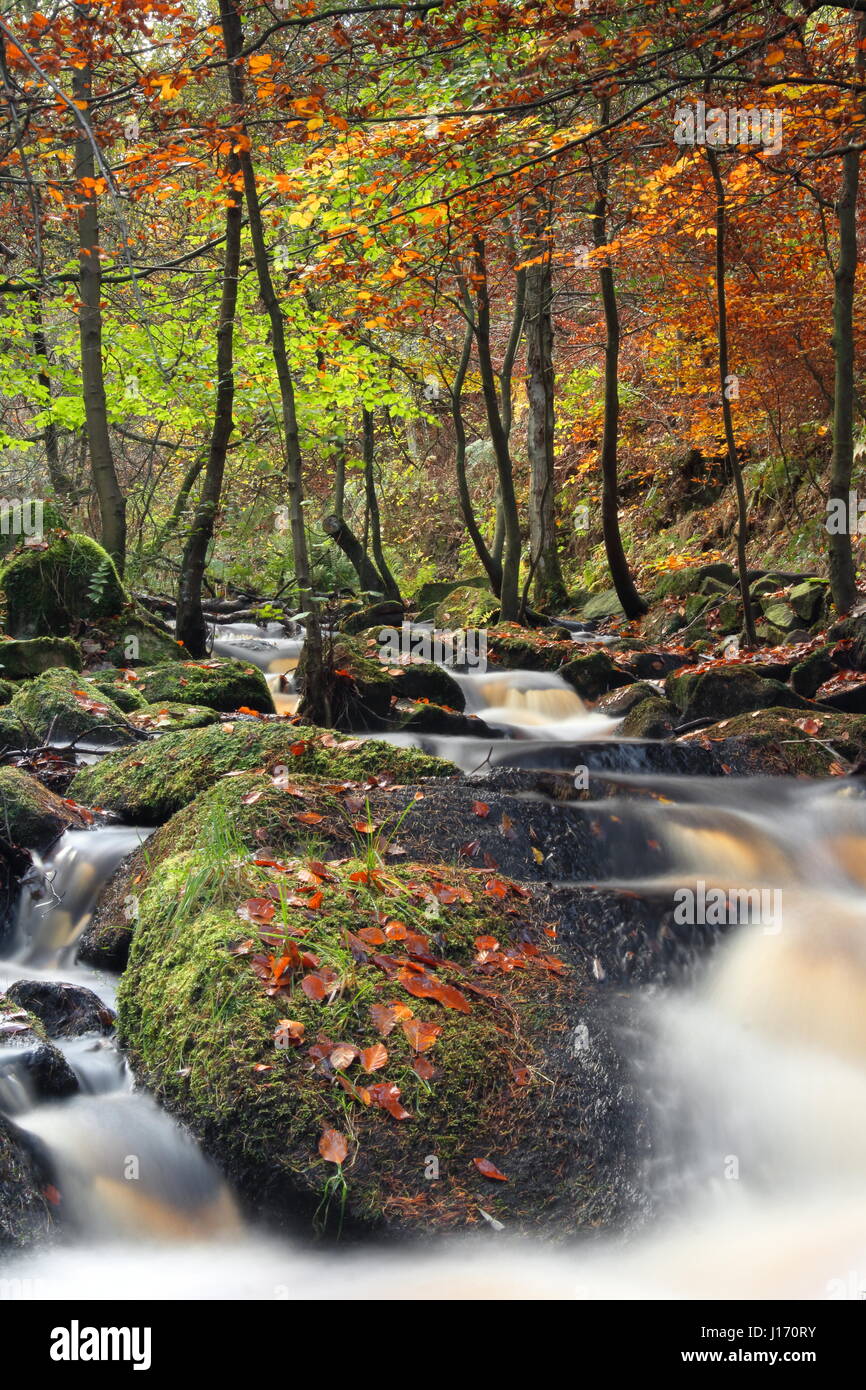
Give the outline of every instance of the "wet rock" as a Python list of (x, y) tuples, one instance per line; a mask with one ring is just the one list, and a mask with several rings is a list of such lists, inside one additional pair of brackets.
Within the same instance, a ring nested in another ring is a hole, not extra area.
[[(586, 1108), (593, 1087), (571, 1041), (595, 983), (580, 970), (561, 976), (543, 916), (530, 896), (504, 883), (485, 888), (486, 877), (438, 865), (410, 864), (400, 870), (402, 927), (385, 938), (378, 905), (359, 893), (348, 866), (331, 865), (318, 912), (289, 906), (287, 924), (304, 930), (304, 949), (332, 963), (341, 982), (339, 1006), (326, 1008), (295, 979), (287, 981), (285, 997), (269, 997), (250, 960), (235, 947), (245, 930), (232, 909), (202, 902), (193, 914), (177, 916), (178, 896), (194, 862), (181, 854), (155, 867), (142, 892), (141, 911), (120, 993), (120, 1030), (133, 1071), (195, 1132), (245, 1196), (276, 1225), (291, 1221), (377, 1232), (455, 1230), (477, 1226), (479, 1206), (515, 1233), (589, 1229), (622, 1213), (615, 1190), (616, 1169), (597, 1173), (591, 1146), (574, 1142), (582, 1126), (593, 1127)], [(323, 1202), (323, 1186), (334, 1170), (318, 1154), (324, 1130), (346, 1135), (351, 1178), (338, 1204)], [(413, 1015), (379, 1031), (370, 1005), (386, 1007), (397, 1000)], [(355, 1050), (382, 1046), (381, 1068), (367, 1073)], [(492, 1162), (509, 1180), (494, 1184), (477, 1169), (478, 1160)], [(262, 870), (236, 888), (245, 897), (266, 886)], [(447, 975), (453, 1008), (437, 1002), (436, 994)], [(291, 1020), (285, 1046), (274, 1045), (281, 1019)], [(412, 1042), (430, 1024), (420, 1056)], [(351, 954), (346, 954), (346, 927), (353, 933)], [(496, 956), (517, 965), (501, 970)]]
[(42, 1240), (50, 1233), (52, 1225), (52, 1208), (45, 1194), (47, 1186), (46, 1176), (25, 1136), (11, 1121), (0, 1115), (0, 1249), (19, 1249)]
[(78, 628), (82, 621), (92, 621), (119, 614), (128, 601), (113, 561), (101, 546), (85, 535), (55, 531), (46, 533), (45, 548), (21, 547), (13, 552), (0, 569), (0, 591), (6, 598), (6, 630), (15, 638), (64, 635)]
[(596, 712), (603, 713), (615, 718), (623, 717), (643, 701), (658, 698), (659, 691), (647, 682), (637, 681), (632, 684), (614, 689), (599, 697), (595, 705)]
[(81, 740), (104, 746), (116, 746), (137, 741), (140, 736), (117, 705), (99, 689), (90, 685), (87, 679), (68, 670), (59, 668), (47, 672), (22, 686), (11, 703), (10, 712), (25, 729), (28, 747), (50, 740), (60, 743)]
[(853, 679), (842, 683), (834, 682), (830, 688), (820, 687), (817, 693), (817, 699), (824, 705), (836, 710), (859, 714), (866, 714), (866, 681)]
[(225, 713), (233, 712), (244, 708), (263, 713), (274, 713), (271, 693), (261, 671), (248, 663), (230, 658), (216, 658), (200, 661), (182, 661), (137, 671), (136, 688), (149, 704), (175, 703), (201, 706)]
[(78, 772), (69, 788), (70, 796), (86, 805), (98, 805), (117, 812), (130, 824), (158, 825), (226, 774), (260, 767), (271, 770), (278, 766), (289, 784), (308, 775), (328, 777), (335, 782), (388, 774), (406, 782), (429, 776), (450, 776), (456, 771), (450, 763), (409, 749), (396, 748), (380, 741), (346, 739), (309, 727), (278, 722), (239, 719), (202, 728), (167, 733), (129, 754), (112, 754)]
[(502, 737), (501, 732), (490, 729), (477, 715), (466, 715), (430, 702), (417, 703), (399, 699), (393, 710), (393, 727), (406, 732), (456, 736)]
[(680, 721), (680, 717), (672, 704), (654, 693), (652, 697), (643, 700), (628, 711), (618, 731), (624, 737), (639, 739), (664, 739), (671, 736)]
[(19, 980), (9, 987), (5, 997), (27, 1010), (41, 1021), (49, 1038), (78, 1036), (88, 1033), (110, 1034), (114, 1026), (114, 1014), (93, 991), (77, 984), (43, 980)]
[[(15, 1108), (15, 1096), (20, 1096), (22, 1109), (32, 1099), (57, 1099), (77, 1092), (79, 1088), (77, 1078), (60, 1050), (48, 1040), (43, 1025), (34, 1015), (25, 1009), (10, 991), (0, 997), (0, 1091), (5, 1092), (3, 1109)], [(10, 1084), (16, 1089), (10, 1092)]]
[(75, 807), (71, 806), (30, 775), (16, 768), (4, 767), (0, 769), (0, 834), (7, 843), (30, 849), (45, 850), (68, 828), (85, 828), (87, 821)]
[(810, 709), (810, 702), (779, 682), (763, 677), (754, 667), (730, 663), (668, 676), (665, 685), (665, 695), (680, 711), (684, 723), (703, 718), (717, 720), (755, 710), (770, 708)]
[(40, 637), (27, 640), (0, 640), (0, 674), (13, 680), (26, 679), (37, 676), (50, 669), (58, 667), (67, 667), (77, 671), (81, 669), (82, 661), (81, 651), (77, 643), (69, 638)]
[(626, 656), (618, 656), (617, 665), (632, 676), (635, 681), (661, 679), (684, 666), (694, 664), (696, 659), (689, 653), (673, 653), (661, 650), (650, 649), (635, 651)]
[(847, 763), (854, 763), (866, 756), (866, 717), (830, 711), (804, 715), (788, 708), (771, 708), (740, 715), (717, 723), (703, 730), (688, 734), (677, 740), (678, 746), (701, 746), (722, 764), (724, 771), (742, 775), (761, 776), (791, 775), (822, 777), (843, 772)]
[(593, 702), (608, 691), (631, 683), (632, 677), (616, 665), (606, 651), (598, 649), (588, 654), (570, 660), (560, 667), (558, 673), (576, 692), (584, 701)]
[(537, 630), (521, 627), (516, 624), (504, 624), (487, 630), (488, 670), (508, 670), (557, 671), (562, 664), (573, 657), (576, 645), (570, 640), (562, 641), (552, 640)]

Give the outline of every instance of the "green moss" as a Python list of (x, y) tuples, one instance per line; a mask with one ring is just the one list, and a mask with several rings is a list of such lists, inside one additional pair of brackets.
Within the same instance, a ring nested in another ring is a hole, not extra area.
[(265, 678), (258, 668), (242, 661), (216, 658), (211, 660), (189, 661), (161, 665), (138, 672), (137, 688), (148, 703), (173, 702), (204, 706), (221, 712), (233, 712), (243, 707), (264, 713), (274, 713), (273, 701)]
[[(631, 683), (631, 677), (620, 670), (604, 650), (598, 649), (569, 660), (560, 669), (559, 673), (583, 700), (595, 701), (603, 694), (614, 688)], [(574, 654), (574, 644), (570, 644), (569, 656)]]
[(157, 731), (173, 729), (174, 730), (205, 727), (219, 721), (220, 715), (216, 710), (199, 705), (187, 704), (170, 701), (142, 705), (132, 717), (131, 721), (137, 728)]
[(57, 796), (28, 774), (16, 768), (2, 767), (0, 771), (0, 834), (7, 842), (27, 848), (42, 850), (52, 843), (69, 826), (83, 826), (83, 819)]
[[(135, 741), (136, 733), (121, 710), (106, 694), (83, 677), (64, 668), (57, 668), (29, 681), (17, 691), (9, 710), (24, 725), (30, 740), (43, 740), (49, 736), (56, 741), (67, 741), (87, 735), (95, 743), (111, 746)], [(94, 701), (103, 708), (90, 709), (87, 704)]]
[(68, 634), (80, 623), (119, 614), (127, 600), (113, 562), (104, 549), (87, 536), (59, 531), (46, 532), (46, 547), (22, 547), (12, 554), (0, 570), (0, 590), (5, 596), (7, 629), (12, 636), (25, 638)]
[(0, 678), (0, 706), (8, 705), (15, 693), (17, 688), (12, 681)]
[(718, 719), (754, 710), (776, 707), (800, 709), (809, 707), (808, 702), (780, 682), (763, 677), (753, 667), (731, 663), (703, 669), (698, 668), (669, 676), (665, 684), (665, 693), (682, 713), (683, 721), (706, 717)]
[[(226, 845), (221, 863), (212, 847), (163, 860), (140, 895), (139, 919), (119, 997), (121, 1036), (136, 1074), (183, 1117), (257, 1206), (313, 1217), (333, 1168), (320, 1159), (317, 1147), (323, 1128), (339, 1129), (349, 1140), (347, 1218), (359, 1224), (399, 1226), (420, 1215), (431, 1225), (461, 1224), (476, 1219), (472, 1159), (490, 1153), (491, 1134), (504, 1125), (508, 1142), (516, 1142), (532, 1111), (512, 1075), (515, 1056), (524, 1061), (534, 1053), (531, 1037), (549, 1021), (558, 984), (539, 967), (496, 977), (492, 998), (473, 993), (475, 937), (494, 933), (503, 946), (526, 932), (526, 924), (511, 923), (475, 875), (414, 866), (387, 873), (379, 887), (351, 879), (358, 865), (328, 866), (319, 907), (295, 906), (299, 892), (312, 892), (300, 860), (282, 873), (243, 862)], [(276, 931), (337, 973), (341, 985), (329, 1002), (312, 1002), (293, 978), (287, 997), (269, 998), (247, 955), (231, 953), (247, 937), (257, 951), (259, 928), (239, 920), (235, 907), (249, 897), (260, 897), (271, 884), (283, 886)], [(472, 999), (468, 1014), (411, 995), (392, 974), (409, 959), (398, 939), (357, 952), (345, 934), (378, 925), (383, 915), (426, 937), (438, 963), (433, 969)], [(371, 1005), (408, 1004), (417, 1020), (434, 1023), (443, 1030), (428, 1055), (438, 1075), (423, 1082), (412, 1069), (413, 1053), (400, 1024), (383, 1041), (373, 1024)], [(333, 1068), (313, 1065), (308, 1050), (319, 1035), (363, 1049), (384, 1041), (388, 1065), (368, 1076), (356, 1061), (346, 1070), (350, 1092), (338, 1085)], [(410, 1117), (402, 1122), (363, 1100), (360, 1088), (381, 1082), (396, 1084)], [(282, 1017), (304, 1025), (304, 1042), (299, 1048), (275, 1048), (273, 1032)], [(425, 1174), (431, 1154), (441, 1165), (434, 1199)], [(461, 895), (451, 907), (440, 904), (442, 878)], [(497, 1211), (500, 1196), (491, 1183), (484, 1195), (487, 1210)], [(378, 952), (396, 961), (385, 970), (371, 958)]]
[(147, 666), (179, 660), (183, 649), (172, 635), (161, 630), (133, 603), (128, 603), (116, 617), (104, 619), (88, 628), (85, 636), (89, 642), (97, 644), (103, 659), (115, 665), (124, 667), (134, 664)]
[[(820, 711), (808, 717), (786, 708), (769, 708), (724, 720), (704, 730), (685, 736), (683, 742), (698, 741), (714, 753), (729, 771), (742, 775), (785, 775), (825, 777), (844, 769), (842, 764), (858, 762), (866, 755), (866, 716)], [(806, 718), (814, 718), (817, 728), (810, 734), (800, 727)]]
[[(460, 629), (486, 627), (498, 617), (500, 605), (498, 599), (486, 588), (480, 588), (473, 585), (464, 585), (451, 589), (436, 605), (434, 618), (435, 626), (442, 629)], [(427, 604), (424, 611), (431, 605)]]
[(666, 738), (672, 733), (679, 718), (673, 706), (667, 701), (656, 696), (652, 696), (641, 701), (627, 712), (617, 732), (624, 738), (655, 739)]
[(425, 776), (447, 776), (456, 772), (451, 764), (410, 749), (399, 749), (378, 741), (339, 740), (318, 730), (274, 721), (237, 720), (205, 728), (164, 734), (159, 739), (127, 755), (112, 755), (78, 772), (71, 785), (70, 795), (81, 802), (116, 810), (132, 823), (154, 824), (166, 819), (228, 772), (286, 765), (292, 777), (310, 775), (328, 777), (335, 781), (360, 779), (370, 775), (392, 774), (398, 781), (411, 782)]
[(80, 671), (82, 663), (81, 651), (77, 643), (69, 638), (40, 637), (27, 640), (0, 640), (0, 668), (4, 676), (14, 680), (30, 678), (56, 667), (66, 667)]
[(508, 624), (489, 628), (487, 632), (487, 650), (490, 669), (512, 669), (555, 671), (575, 656), (575, 644), (570, 641), (552, 641), (540, 631), (522, 627), (516, 624)]
[(113, 702), (122, 711), (127, 714), (145, 709), (148, 702), (138, 690), (134, 683), (115, 671), (100, 671), (88, 672), (87, 679), (89, 685)]

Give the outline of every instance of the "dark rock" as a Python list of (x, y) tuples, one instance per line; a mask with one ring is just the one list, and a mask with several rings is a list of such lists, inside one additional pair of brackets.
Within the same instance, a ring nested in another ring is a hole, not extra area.
[(403, 604), (396, 600), (383, 600), (349, 615), (341, 623), (341, 631), (348, 635), (355, 635), (373, 627), (395, 627), (399, 629), (405, 617), (405, 610)]
[(73, 1037), (88, 1033), (110, 1034), (114, 1027), (114, 1014), (93, 991), (76, 984), (43, 980), (19, 980), (7, 990), (6, 998), (40, 1019), (49, 1037)]
[[(770, 708), (727, 719), (677, 740), (678, 747), (701, 747), (722, 765), (724, 771), (745, 776), (793, 776), (825, 777), (840, 770), (840, 761), (854, 763), (866, 755), (866, 717), (819, 709), (810, 716), (804, 716), (788, 708)], [(800, 725), (813, 717), (818, 728), (811, 735)]]
[(672, 704), (655, 694), (650, 698), (643, 700), (628, 712), (618, 731), (621, 736), (639, 739), (664, 739), (671, 736), (680, 721), (680, 717)]
[(595, 711), (616, 718), (624, 717), (636, 706), (646, 700), (658, 698), (659, 690), (647, 683), (639, 681), (635, 683), (614, 689), (601, 696), (595, 704)]
[(31, 678), (41, 674), (46, 670), (58, 667), (68, 667), (76, 671), (81, 669), (82, 663), (81, 651), (77, 643), (69, 638), (39, 637), (28, 640), (0, 640), (0, 674), (14, 680)]
[(616, 665), (606, 651), (599, 649), (569, 661), (560, 667), (558, 673), (576, 692), (585, 701), (594, 702), (602, 695), (613, 689), (631, 684), (632, 677)]
[(0, 771), (0, 834), (7, 842), (30, 849), (45, 850), (68, 828), (84, 828), (86, 822), (82, 814), (27, 773), (17, 768), (3, 767)]
[(809, 709), (811, 703), (779, 682), (762, 677), (754, 667), (729, 663), (669, 676), (665, 684), (665, 694), (680, 711), (683, 723), (702, 718), (717, 720), (756, 710), (774, 707), (778, 708)]
[(0, 995), (0, 1086), (4, 1078), (14, 1077), (28, 1098), (57, 1099), (77, 1092), (79, 1088), (77, 1078), (60, 1050), (47, 1039), (42, 1024), (18, 1002), (9, 989), (6, 995)]
[(0, 1114), (0, 1249), (20, 1249), (44, 1239), (51, 1232), (52, 1222), (51, 1206), (44, 1194), (47, 1177), (24, 1133), (10, 1121)]

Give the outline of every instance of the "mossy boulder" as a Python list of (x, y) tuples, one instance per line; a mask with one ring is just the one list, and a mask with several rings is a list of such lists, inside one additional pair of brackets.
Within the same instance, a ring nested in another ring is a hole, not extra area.
[(495, 622), (500, 610), (499, 600), (488, 590), (478, 588), (474, 586), (464, 585), (453, 589), (437, 604), (433, 616), (436, 628), (449, 629), (483, 628)]
[[(459, 711), (463, 710), (465, 703), (464, 693), (458, 681), (442, 666), (418, 653), (431, 653), (430, 645), (435, 639), (443, 660), (451, 660), (460, 648), (451, 644), (450, 635), (416, 631), (411, 638), (408, 652), (394, 652), (387, 636), (380, 642), (379, 630), (354, 649), (364, 660), (377, 660), (389, 678), (391, 694), (399, 699), (426, 699)], [(411, 652), (412, 643), (417, 647), (417, 653)]]
[(755, 775), (824, 777), (843, 772), (845, 763), (854, 763), (866, 756), (866, 716), (822, 711), (808, 717), (787, 708), (770, 708), (739, 715), (682, 737), (678, 742), (682, 744), (698, 743), (720, 760), (724, 771), (744, 776)]
[(221, 717), (218, 711), (201, 705), (190, 705), (169, 701), (145, 704), (130, 715), (130, 721), (136, 728), (147, 731), (152, 730), (158, 731), (205, 727), (218, 721)]
[(405, 732), (444, 735), (455, 737), (501, 737), (500, 732), (494, 733), (477, 715), (467, 715), (428, 701), (418, 702), (399, 700), (394, 708), (393, 719), (395, 729)]
[(148, 703), (146, 699), (137, 688), (134, 680), (128, 678), (126, 673), (120, 673), (114, 670), (108, 671), (99, 670), (87, 672), (87, 681), (89, 685), (113, 702), (126, 715), (146, 708)]
[(494, 670), (506, 669), (513, 670), (556, 671), (573, 657), (576, 649), (573, 640), (552, 640), (537, 629), (526, 628), (516, 624), (505, 624), (489, 629), (487, 633), (488, 668)]
[[(341, 635), (334, 643), (331, 653), (330, 703), (333, 726), (341, 731), (380, 731), (389, 727), (392, 702), (396, 697), (392, 677), (386, 664), (377, 658), (375, 641), (364, 645), (356, 638)], [(296, 673), (296, 686), (303, 692), (306, 684), (308, 651), (306, 647), (302, 650)]]
[(829, 593), (829, 584), (826, 580), (811, 578), (791, 587), (788, 596), (788, 602), (796, 615), (806, 627), (812, 627), (825, 615)]
[(21, 500), (20, 510), (13, 504), (6, 503), (6, 512), (0, 525), (0, 559), (4, 559), (19, 547), (29, 545), (39, 545), (46, 532), (65, 528), (66, 521), (53, 499), (37, 499), (28, 497)]
[(603, 621), (609, 618), (624, 616), (624, 610), (615, 589), (608, 589), (593, 594), (582, 604), (579, 617), (583, 621)]
[(687, 566), (668, 571), (658, 579), (652, 592), (653, 601), (668, 597), (682, 597), (689, 594), (712, 591), (719, 592), (736, 584), (737, 578), (733, 567), (725, 562), (716, 562), (697, 566)]
[(410, 605), (417, 613), (418, 620), (422, 621), (433, 619), (437, 608), (451, 593), (460, 588), (475, 588), (489, 593), (489, 582), (485, 576), (445, 581), (432, 581), (422, 584)]
[(780, 682), (763, 677), (751, 666), (729, 662), (707, 667), (700, 667), (669, 676), (665, 684), (665, 695), (682, 713), (681, 723), (701, 718), (717, 720), (746, 712), (773, 707), (808, 709), (811, 703)]
[(0, 771), (0, 836), (9, 843), (30, 849), (43, 850), (53, 843), (66, 828), (84, 828), (86, 821), (82, 815), (30, 775), (18, 768), (2, 767)]
[(51, 530), (41, 546), (19, 547), (0, 568), (0, 592), (5, 597), (7, 631), (16, 638), (63, 635), (75, 630), (83, 623), (118, 615), (126, 604), (127, 599), (112, 559), (98, 543), (84, 535)]
[(69, 638), (40, 637), (27, 640), (0, 640), (0, 672), (5, 678), (16, 680), (32, 678), (52, 668), (65, 667), (78, 671), (82, 665), (81, 651), (77, 643)]
[(56, 743), (82, 739), (99, 746), (112, 747), (136, 741), (139, 735), (116, 703), (85, 678), (64, 668), (56, 668), (24, 684), (16, 694), (8, 710), (26, 727), (30, 741), (50, 739)]
[(10, 707), (4, 706), (0, 708), (0, 755), (23, 750), (28, 747), (31, 741), (25, 728), (20, 721), (11, 712)]
[[(577, 693), (584, 701), (593, 702), (612, 689), (632, 683), (632, 676), (616, 665), (606, 651), (599, 648), (568, 661), (560, 667), (558, 673)], [(575, 651), (572, 645), (571, 654)]]
[(621, 737), (640, 739), (663, 739), (671, 736), (676, 726), (681, 720), (672, 704), (653, 693), (628, 710), (617, 732)]
[(258, 668), (248, 663), (230, 658), (215, 658), (201, 661), (182, 661), (138, 671), (136, 687), (148, 704), (172, 702), (203, 706), (228, 714), (244, 708), (263, 713), (274, 713), (273, 699), (264, 676)]
[(647, 682), (639, 681), (610, 690), (597, 699), (595, 706), (596, 712), (603, 713), (614, 718), (622, 718), (643, 701), (658, 698), (659, 692), (655, 687)]
[(69, 788), (70, 796), (86, 805), (97, 805), (117, 812), (132, 824), (157, 824), (170, 816), (225, 774), (257, 768), (284, 767), (291, 779), (308, 775), (329, 777), (335, 782), (388, 775), (403, 783), (428, 776), (450, 776), (456, 771), (451, 764), (410, 749), (397, 748), (380, 741), (345, 740), (312, 728), (250, 719), (165, 734), (129, 755), (114, 754), (78, 771)]
[(90, 626), (85, 631), (82, 641), (98, 652), (101, 659), (117, 666), (126, 667), (133, 665), (149, 666), (180, 660), (183, 655), (183, 647), (170, 632), (165, 632), (145, 615), (136, 604), (129, 602), (119, 615)]
[(836, 668), (830, 657), (830, 647), (823, 647), (812, 653), (794, 666), (790, 674), (790, 685), (796, 693), (808, 699), (813, 699), (821, 685), (835, 674)]
[(4, 706), (10, 703), (16, 692), (17, 686), (11, 681), (0, 678), (0, 706)]
[[(274, 1221), (313, 1224), (335, 1236), (341, 1227), (360, 1231), (449, 1230), (477, 1226), (479, 1206), (513, 1232), (590, 1225), (597, 1180), (586, 1146), (574, 1143), (578, 1071), (568, 1023), (574, 992), (525, 893), (504, 884), (485, 889), (487, 875), (417, 864), (371, 876), (364, 860), (309, 868), (302, 859), (277, 870), (230, 857), (220, 864), (192, 853), (167, 858), (152, 872), (141, 893), (137, 926), (119, 995), (120, 1034), (135, 1075), (192, 1129), (245, 1196)], [(329, 1130), (345, 1137), (346, 1154), (339, 1167), (321, 1152)], [(270, 925), (248, 920), (257, 902), (276, 906)], [(492, 1164), (508, 1181), (484, 1177), (484, 1163)]]

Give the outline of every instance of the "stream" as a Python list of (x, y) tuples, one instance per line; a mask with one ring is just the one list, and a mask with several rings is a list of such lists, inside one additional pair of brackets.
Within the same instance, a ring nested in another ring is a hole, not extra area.
[[(113, 1039), (93, 1036), (59, 1041), (80, 1082), (80, 1093), (64, 1101), (34, 1102), (0, 1047), (0, 1107), (47, 1148), (62, 1188), (66, 1221), (52, 1244), (2, 1260), (1, 1279), (25, 1281), (30, 1297), (50, 1299), (352, 1299), (509, 1298), (578, 1299), (863, 1298), (866, 1288), (866, 801), (854, 784), (647, 776), (622, 779), (623, 809), (636, 782), (660, 797), (647, 809), (666, 854), (664, 874), (712, 885), (752, 884), (784, 895), (784, 923), (733, 927), (707, 967), (678, 989), (647, 988), (641, 1001), (645, 1025), (631, 1040), (633, 1074), (655, 1113), (657, 1137), (645, 1180), (659, 1214), (642, 1231), (545, 1249), (486, 1226), (476, 1236), (382, 1249), (325, 1250), (275, 1237), (245, 1222), (220, 1175), (192, 1139), (133, 1082)], [(116, 827), (66, 832), (24, 883), (16, 921), (0, 964), (0, 992), (20, 977), (83, 983), (112, 1005), (116, 979), (75, 961), (75, 949), (105, 881), (150, 831)], [(468, 707), (508, 736), (492, 747), (525, 747), (525, 766), (548, 767), (552, 749), (565, 756), (569, 745), (607, 737), (616, 722), (588, 712), (560, 678), (538, 672), (460, 675)], [(213, 644), (217, 655), (242, 656), (264, 669), (284, 712), (298, 699), (291, 684), (301, 642), (237, 624)], [(482, 762), (491, 740), (413, 738), (470, 770)], [(647, 886), (625, 833), (614, 883)]]

